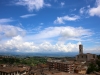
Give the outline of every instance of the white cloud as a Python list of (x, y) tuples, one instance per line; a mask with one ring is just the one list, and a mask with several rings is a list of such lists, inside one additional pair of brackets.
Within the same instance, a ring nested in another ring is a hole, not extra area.
[(22, 18), (27, 18), (37, 15), (35, 14), (28, 14), (20, 16)]
[(64, 27), (62, 26), (60, 27), (51, 27), (45, 28), (45, 29), (40, 31), (38, 34), (32, 35), (29, 37), (27, 38), (32, 39), (38, 40), (41, 39), (47, 39), (51, 38), (58, 37), (59, 40), (63, 40), (61, 39), (66, 40), (76, 40), (76, 38), (78, 42), (79, 40), (77, 39), (86, 38), (92, 35), (93, 33), (92, 34), (91, 30), (82, 28), (83, 27), (74, 27), (68, 26)]
[(62, 8), (65, 4), (64, 2), (61, 2), (61, 3)]
[(54, 24), (64, 24), (63, 17), (57, 17), (57, 18), (54, 22)]
[[(18, 35), (19, 36), (13, 37), (11, 40), (9, 40), (2, 44), (6, 46), (3, 48), (4, 51), (6, 51), (6, 50), (10, 50), (10, 53), (11, 51), (14, 51), (14, 52), (30, 52), (31, 49), (31, 52), (34, 52), (32, 50), (34, 50), (35, 47), (34, 45), (32, 42), (24, 42), (22, 37)], [(2, 49), (2, 48), (1, 48)]]
[(7, 41), (2, 44), (0, 44), (0, 50), (3, 51), (18, 52), (76, 52), (78, 49), (79, 42), (75, 44), (71, 43), (65, 44), (59, 44), (57, 43), (54, 45), (49, 42), (45, 41), (45, 42), (39, 44), (35, 44), (32, 42), (27, 42), (23, 41), (23, 38), (22, 37), (18, 35), (19, 36), (14, 37), (10, 40)]
[(49, 4), (47, 4), (43, 1), (45, 0), (18, 0), (15, 4), (17, 5), (26, 6), (28, 10), (29, 11), (38, 10), (44, 7), (45, 6), (52, 6)]
[[(82, 42), (72, 43), (70, 43), (70, 42), (66, 44), (59, 43), (53, 44), (47, 41), (37, 44), (33, 42), (28, 42), (24, 41), (23, 37), (22, 37), (18, 35), (18, 36), (13, 37), (11, 40), (8, 40), (2, 43), (2, 45), (0, 42), (0, 51), (3, 52), (1, 51), (12, 52), (25, 52), (23, 53), (28, 52), (51, 52), (49, 53), (54, 52), (77, 52), (80, 50), (78, 48), (80, 43)], [(89, 53), (94, 52), (99, 52), (100, 50), (100, 46), (93, 46), (95, 47), (88, 48), (84, 48), (84, 52), (91, 52)]]
[[(73, 40), (73, 39), (75, 40), (80, 38), (81, 39), (86, 38), (92, 35), (92, 34), (91, 30), (82, 28), (83, 27), (69, 27), (71, 26), (62, 27), (64, 26), (60, 27), (52, 27), (44, 28), (46, 29), (42, 30), (38, 33), (30, 36), (31, 35), (26, 35), (29, 37), (24, 36), (26, 37), (22, 37), (22, 36), (18, 34), (24, 32), (24, 30), (18, 27), (13, 26), (9, 25), (5, 25), (7, 26), (0, 26), (0, 33), (1, 33), (0, 35), (4, 35), (3, 34), (11, 37), (11, 39), (10, 40), (6, 40), (2, 42), (0, 42), (0, 51), (15, 52), (77, 52), (78, 50), (78, 46), (80, 43), (81, 42), (74, 43), (68, 42), (70, 43), (65, 43), (67, 39), (68, 40)], [(54, 38), (58, 39), (56, 41), (56, 43), (53, 43), (45, 39), (48, 39), (46, 38), (50, 38), (54, 40), (55, 40)], [(34, 40), (38, 41), (43, 40), (44, 39), (46, 40), (44, 41), (36, 43), (38, 42), (34, 42)], [(63, 43), (61, 42), (63, 38), (64, 42)], [(28, 41), (32, 40), (31, 41), (31, 42)], [(10, 30), (11, 28), (11, 32)], [(78, 39), (77, 41), (79, 41)]]
[(99, 6), (95, 8), (91, 8), (89, 11), (90, 16), (95, 16), (95, 15), (100, 17), (100, 6)]
[(76, 15), (70, 17), (70, 16), (67, 15), (62, 17), (57, 17), (57, 19), (53, 22), (56, 24), (65, 24), (64, 20), (65, 21), (75, 21), (79, 19), (80, 19), (80, 17)]
[(80, 9), (80, 13), (83, 14), (85, 11), (85, 7), (84, 7)]
[(88, 12), (90, 16), (99, 16), (100, 18), (100, 0), (96, 0), (96, 5), (95, 3), (96, 6), (92, 8), (90, 8)]
[(2, 39), (6, 37), (6, 38), (11, 37), (13, 37), (19, 35), (23, 35), (24, 37), (25, 33), (25, 30), (22, 29), (18, 27), (10, 25), (0, 25), (0, 38)]
[(99, 55), (100, 49), (100, 45), (96, 45), (96, 46), (89, 47), (84, 49), (85, 52), (92, 53), (90, 52), (94, 53), (98, 53)]
[(99, 16), (100, 18), (100, 0), (96, 0), (95, 5), (94, 7), (90, 7), (90, 5), (86, 6), (88, 7), (83, 7), (80, 9), (80, 13), (83, 14), (87, 14), (85, 15), (89, 14), (91, 16)]
[(86, 18), (90, 17), (88, 15), (90, 7), (90, 5), (86, 6), (88, 7), (84, 7), (80, 8), (79, 13), (84, 16), (86, 16)]
[(13, 21), (15, 21), (9, 18), (2, 18), (4, 19), (0, 19), (0, 24), (8, 23)]

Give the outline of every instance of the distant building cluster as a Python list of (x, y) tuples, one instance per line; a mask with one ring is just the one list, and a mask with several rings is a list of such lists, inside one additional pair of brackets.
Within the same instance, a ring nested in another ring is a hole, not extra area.
[(28, 73), (29, 71), (29, 67), (27, 66), (21, 66), (23, 65), (16, 66), (12, 66), (4, 64), (1, 64), (0, 67), (0, 75), (24, 75)]
[[(1, 64), (0, 67), (0, 75), (100, 75), (100, 73), (92, 74), (86, 74), (86, 71), (87, 67), (84, 67), (86, 66), (81, 64), (83, 63), (79, 64), (81, 63), (77, 63), (74, 65), (69, 65), (68, 67), (68, 65), (65, 67), (73, 68), (71, 70), (69, 69), (72, 73), (67, 72), (63, 64), (62, 63), (60, 67), (62, 68), (58, 68), (60, 69), (58, 71), (54, 66), (53, 64), (53, 66), (51, 65), (52, 66), (48, 68), (48, 66), (43, 67), (39, 67), (44, 65), (43, 64), (37, 67), (24, 66), (22, 65), (16, 66), (12, 66), (4, 64)], [(78, 67), (75, 69), (74, 68), (76, 66)], [(61, 67), (62, 65), (63, 67)], [(73, 71), (75, 70), (75, 72)]]
[[(79, 45), (79, 54), (74, 58), (59, 58), (61, 59), (57, 58), (48, 58), (47, 63), (45, 64), (39, 64), (35, 66), (28, 66), (21, 64), (22, 65), (17, 65), (9, 64), (11, 65), (4, 64), (0, 64), (0, 75), (100, 75), (100, 73), (98, 72), (93, 73), (95, 74), (86, 74), (88, 67), (88, 63), (92, 61), (95, 61), (97, 58), (98, 57), (94, 54), (88, 53), (84, 54), (83, 51), (83, 45)], [(0, 60), (2, 60), (2, 58), (15, 58), (13, 57), (6, 56), (2, 56), (1, 55)]]
[(68, 61), (69, 60), (64, 61), (56, 60), (52, 60), (48, 61), (49, 66), (49, 70), (53, 69), (57, 69), (56, 70), (70, 73), (77, 73), (86, 74), (88, 66), (87, 67), (87, 62), (94, 60), (98, 59), (96, 58), (98, 57), (94, 54), (89, 53), (85, 54), (83, 52), (83, 45), (79, 45), (79, 53), (76, 57), (76, 60)]
[(53, 61), (54, 60), (48, 62), (49, 66), (49, 70), (55, 69), (59, 71), (70, 73), (79, 73), (86, 74), (87, 69), (86, 62), (82, 62), (72, 61), (64, 61), (66, 62), (59, 61), (59, 62), (55, 60)]

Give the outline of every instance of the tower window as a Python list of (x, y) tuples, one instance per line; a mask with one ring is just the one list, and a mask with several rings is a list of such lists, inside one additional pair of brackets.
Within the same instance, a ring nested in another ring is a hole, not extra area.
[(87, 54), (86, 57), (87, 59)]
[(93, 58), (95, 58), (95, 55), (93, 55)]

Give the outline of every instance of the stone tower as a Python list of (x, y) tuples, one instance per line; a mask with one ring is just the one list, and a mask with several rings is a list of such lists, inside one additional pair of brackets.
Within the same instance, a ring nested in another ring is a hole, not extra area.
[(80, 44), (79, 47), (79, 54), (83, 54), (83, 45)]

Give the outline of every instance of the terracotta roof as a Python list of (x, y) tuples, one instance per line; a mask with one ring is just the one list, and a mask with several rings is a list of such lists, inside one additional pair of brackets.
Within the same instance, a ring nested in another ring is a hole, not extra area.
[(7, 72), (5, 73), (15, 72), (19, 71), (20, 72), (26, 71), (26, 68), (22, 68), (14, 67), (0, 67), (0, 72)]

